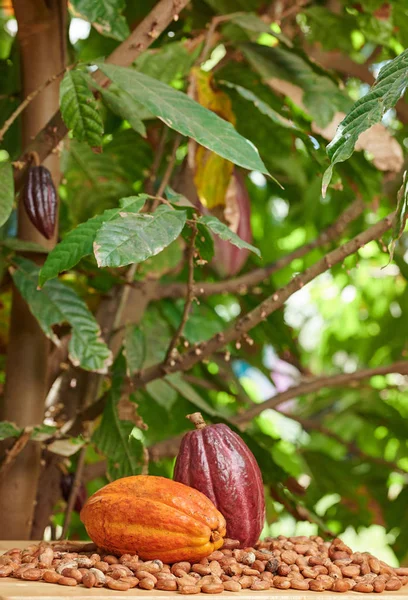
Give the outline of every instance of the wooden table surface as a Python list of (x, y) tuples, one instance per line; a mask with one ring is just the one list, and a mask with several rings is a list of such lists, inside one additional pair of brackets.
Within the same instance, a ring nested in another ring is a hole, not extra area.
[[(40, 582), (32, 582), (19, 580), (11, 578), (0, 578), (0, 600), (25, 600), (29, 598), (49, 600), (68, 600), (72, 598), (83, 600), (91, 599), (96, 600), (109, 598), (116, 600), (121, 598), (134, 599), (144, 597), (153, 600), (172, 600), (176, 597), (183, 597), (175, 592), (151, 591), (132, 589), (126, 592), (118, 592), (104, 588), (87, 589), (83, 586), (68, 587)], [(329, 592), (317, 593), (292, 590), (285, 591), (276, 589), (255, 592), (248, 590), (244, 590), (238, 593), (223, 592), (221, 600), (285, 600), (314, 600), (318, 597), (324, 600), (355, 600), (359, 597), (363, 600), (379, 600), (379, 596), (383, 596), (388, 600), (408, 600), (408, 586), (396, 592), (385, 592), (381, 594), (365, 594), (350, 592), (341, 594)], [(0, 541), (0, 554), (12, 547), (19, 547), (23, 548), (31, 542), (10, 542)], [(218, 597), (205, 594), (196, 594), (191, 598), (214, 598)]]

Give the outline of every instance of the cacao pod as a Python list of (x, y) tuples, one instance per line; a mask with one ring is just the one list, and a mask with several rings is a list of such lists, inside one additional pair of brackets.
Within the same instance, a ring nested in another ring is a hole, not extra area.
[(46, 167), (40, 165), (29, 167), (26, 185), (25, 185), (22, 196), (25, 208), (30, 220), (39, 232), (47, 239), (51, 239), (54, 233), (56, 223), (57, 209), (57, 196), (50, 172)]
[(196, 430), (189, 432), (183, 437), (175, 465), (174, 480), (190, 486), (205, 494), (225, 517), (227, 525), (227, 537), (238, 540), (243, 548), (253, 546), (258, 540), (264, 524), (265, 514), (265, 503), (262, 476), (255, 458), (243, 440), (225, 424), (206, 425), (200, 413), (187, 416), (196, 425)]
[(140, 475), (119, 479), (104, 487), (90, 497), (81, 512), (80, 516), (92, 541), (99, 547), (115, 554), (137, 554), (144, 560), (158, 559), (170, 563), (182, 561), (198, 561), (222, 546), (225, 533), (225, 519), (206, 496), (195, 489), (162, 477)]
[[(75, 474), (73, 473), (68, 473), (61, 476), (60, 487), (62, 496), (65, 501), (68, 501), (72, 491), (72, 487), (74, 482)], [(74, 506), (74, 510), (77, 512), (80, 512), (86, 501), (87, 495), (86, 489), (84, 484), (81, 482), (78, 488)]]

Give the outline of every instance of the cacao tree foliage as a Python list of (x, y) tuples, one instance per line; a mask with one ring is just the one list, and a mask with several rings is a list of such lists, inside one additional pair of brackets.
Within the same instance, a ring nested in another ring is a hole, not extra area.
[[(408, 350), (406, 316), (408, 311), (408, 238), (404, 231), (407, 216), (406, 161), (408, 110), (404, 95), (408, 82), (408, 18), (405, 0), (348, 2), (268, 3), (258, 0), (192, 0), (166, 28), (149, 32), (151, 45), (126, 66), (104, 61), (148, 15), (155, 2), (74, 0), (68, 13), (70, 66), (60, 84), (60, 112), (69, 132), (62, 145), (58, 244), (50, 251), (16, 238), (16, 204), (10, 166), (25, 152), (19, 142), (20, 118), (16, 119), (2, 138), (0, 154), (0, 369), (4, 385), (13, 281), (51, 342), (49, 391), (43, 423), (34, 423), (31, 439), (42, 446), (45, 459), (59, 453), (65, 472), (75, 472), (80, 451), (86, 451), (85, 467), (80, 476), (89, 494), (116, 477), (147, 472), (171, 478), (180, 436), (191, 427), (185, 416), (198, 410), (210, 422), (225, 422), (243, 437), (258, 460), (264, 480), (267, 508), (266, 532), (361, 532), (374, 525), (380, 526), (395, 556), (390, 560), (407, 561), (408, 429)], [(14, 36), (14, 18), (9, 9), (3, 13), (0, 35), (0, 122), (8, 120), (21, 99), (18, 44)], [(387, 231), (356, 247), (346, 260), (331, 260), (328, 254), (394, 211)], [(18, 423), (0, 422), (0, 439), (11, 443), (24, 433)], [(302, 285), (302, 273), (326, 256), (326, 265), (308, 285)], [(64, 500), (56, 496), (50, 520), (57, 527), (64, 522)], [(271, 311), (267, 302), (277, 302), (288, 283), (294, 287), (283, 307)], [(79, 538), (86, 535), (77, 512), (72, 515), (70, 534)], [(297, 390), (273, 401), (293, 386)], [(234, 330), (224, 345), (224, 332)], [(75, 396), (75, 411), (68, 409)]]

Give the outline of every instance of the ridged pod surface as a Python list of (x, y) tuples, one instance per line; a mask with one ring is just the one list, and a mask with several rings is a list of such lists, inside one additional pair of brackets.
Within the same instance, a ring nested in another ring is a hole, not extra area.
[(222, 546), (225, 533), (225, 519), (205, 495), (194, 489), (166, 478), (153, 476), (133, 476), (116, 480), (101, 489), (90, 497), (81, 512), (80, 516), (90, 537), (97, 546), (115, 554), (137, 554), (144, 560), (158, 559), (168, 563), (183, 561), (198, 561), (207, 556)]
[(30, 167), (28, 171), (27, 181), (22, 194), (24, 205), (27, 213), (31, 221), (38, 231), (47, 239), (51, 239), (54, 233), (56, 223), (57, 209), (57, 195), (50, 171), (45, 167), (40, 165)]
[(265, 500), (261, 473), (255, 458), (243, 440), (225, 424), (206, 425), (200, 414), (196, 413), (188, 417), (198, 429), (187, 433), (183, 438), (175, 465), (174, 480), (190, 486), (205, 494), (225, 517), (227, 524), (227, 537), (240, 541), (242, 547), (253, 546), (258, 540), (264, 524), (265, 514)]

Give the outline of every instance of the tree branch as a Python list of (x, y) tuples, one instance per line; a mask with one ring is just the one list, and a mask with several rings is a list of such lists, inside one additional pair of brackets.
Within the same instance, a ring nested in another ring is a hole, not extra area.
[(332, 439), (334, 439), (344, 446), (348, 448), (349, 452), (357, 456), (365, 461), (374, 463), (387, 468), (392, 471), (398, 472), (408, 477), (408, 472), (397, 465), (396, 463), (388, 461), (383, 458), (370, 455), (359, 448), (355, 442), (349, 442), (330, 429), (319, 423), (309, 419), (302, 419), (292, 415), (288, 415), (284, 413), (279, 413), (300, 424), (305, 431), (314, 430)]
[(136, 388), (140, 388), (149, 382), (162, 377), (167, 374), (180, 371), (187, 371), (197, 363), (210, 356), (225, 345), (242, 337), (249, 331), (264, 320), (271, 314), (283, 306), (286, 300), (305, 285), (329, 269), (335, 264), (342, 262), (345, 258), (355, 253), (366, 244), (382, 236), (392, 225), (394, 213), (392, 213), (365, 231), (331, 252), (308, 268), (301, 274), (296, 276), (285, 286), (270, 296), (255, 308), (237, 320), (224, 332), (217, 334), (205, 342), (198, 344), (180, 357), (173, 366), (161, 363), (151, 366), (134, 377), (133, 381)]
[[(106, 62), (120, 66), (130, 66), (142, 52), (146, 50), (172, 21), (177, 18), (181, 10), (188, 4), (190, 0), (160, 0), (153, 9), (125, 41), (116, 48), (106, 60)], [(48, 156), (69, 131), (62, 119), (61, 113), (58, 111), (38, 134), (15, 164), (14, 175), (16, 192), (24, 182), (28, 166), (27, 155), (31, 152), (37, 152), (42, 162)], [(101, 85), (105, 85), (107, 82), (105, 77), (100, 74), (95, 77)]]
[[(247, 293), (249, 287), (255, 286), (276, 272), (287, 266), (294, 260), (302, 257), (314, 249), (320, 247), (337, 238), (340, 237), (350, 223), (360, 216), (364, 209), (364, 204), (363, 199), (359, 198), (350, 204), (335, 222), (326, 229), (314, 240), (296, 249), (292, 252), (267, 266), (259, 268), (235, 278), (217, 282), (212, 282), (196, 283), (194, 287), (194, 293), (195, 297), (226, 293)], [(169, 298), (177, 298), (186, 296), (186, 286), (182, 283), (176, 282), (158, 286), (156, 299)]]
[(74, 478), (65, 513), (64, 522), (63, 528), (61, 534), (60, 539), (64, 539), (66, 537), (70, 524), (71, 520), (72, 512), (74, 508), (80, 486), (81, 484), (85, 462), (87, 448), (85, 445), (80, 451), (78, 461)]
[(173, 356), (173, 351), (177, 356), (177, 350), (176, 350), (178, 343), (188, 319), (189, 313), (194, 297), (194, 265), (195, 243), (198, 230), (197, 231), (197, 226), (194, 221), (191, 226), (192, 232), (187, 251), (188, 277), (187, 284), (187, 294), (182, 316), (180, 323), (169, 345), (164, 362), (170, 364), (175, 363)]
[(26, 427), (20, 435), (16, 440), (10, 449), (6, 451), (5, 456), (0, 466), (0, 479), (4, 476), (16, 459), (26, 446), (30, 439), (32, 432), (32, 427)]
[[(392, 364), (374, 368), (363, 369), (352, 373), (344, 373), (328, 376), (316, 377), (305, 381), (296, 386), (291, 387), (284, 391), (259, 404), (255, 404), (245, 412), (233, 418), (235, 423), (240, 424), (247, 423), (259, 414), (266, 409), (274, 408), (283, 403), (296, 397), (318, 391), (323, 388), (342, 387), (351, 385), (355, 382), (370, 378), (376, 375), (385, 375), (391, 373), (399, 373), (404, 375), (408, 375), (408, 360), (396, 362)], [(293, 418), (290, 414), (287, 418)]]

